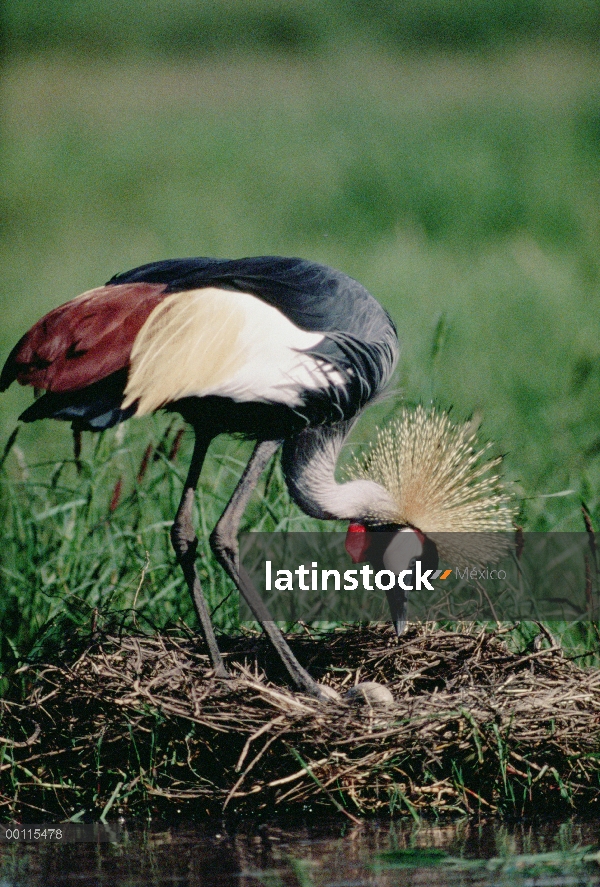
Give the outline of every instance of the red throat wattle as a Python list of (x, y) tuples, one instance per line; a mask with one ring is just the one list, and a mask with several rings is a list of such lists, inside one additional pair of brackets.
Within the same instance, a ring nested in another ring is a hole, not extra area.
[(345, 543), (346, 550), (354, 563), (359, 563), (363, 561), (366, 553), (371, 543), (371, 539), (366, 527), (359, 523), (351, 523), (348, 528)]

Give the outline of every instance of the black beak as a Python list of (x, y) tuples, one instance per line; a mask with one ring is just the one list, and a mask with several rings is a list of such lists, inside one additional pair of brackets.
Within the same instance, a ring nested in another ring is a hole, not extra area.
[[(397, 638), (406, 631), (408, 619), (408, 599), (410, 592), (403, 589), (397, 584), (392, 588), (385, 591), (391, 615), (392, 622)], [(439, 560), (436, 547), (432, 540), (426, 537), (424, 541), (421, 555), (410, 560), (408, 568), (411, 572), (405, 579), (405, 585), (414, 587), (415, 583), (416, 567), (417, 560), (421, 562), (422, 572), (437, 569)]]
[(391, 615), (392, 622), (395, 632), (398, 637), (404, 633), (406, 629), (408, 614), (408, 592), (404, 591), (397, 586), (392, 589), (386, 590), (386, 594)]

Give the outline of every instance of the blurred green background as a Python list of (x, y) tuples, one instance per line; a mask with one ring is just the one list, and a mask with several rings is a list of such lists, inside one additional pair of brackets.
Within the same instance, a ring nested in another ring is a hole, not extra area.
[[(600, 348), (598, 319), (600, 220), (600, 2), (578, 0), (228, 0), (143, 0), (13, 0), (3, 6), (1, 104), (1, 360), (39, 314), (123, 270), (158, 259), (190, 255), (295, 254), (337, 266), (364, 283), (392, 313), (404, 347), (397, 382), (400, 398), (452, 407), (457, 418), (481, 413), (483, 435), (496, 441), (522, 506), (521, 519), (527, 529), (582, 530), (581, 498), (600, 522)], [(35, 571), (26, 579), (17, 551), (31, 546), (28, 565), (42, 557), (32, 537), (55, 538), (57, 525), (40, 528), (39, 514), (67, 515), (81, 482), (74, 473), (49, 489), (50, 462), (70, 453), (69, 427), (49, 422), (23, 429), (4, 467), (4, 528), (13, 527), (4, 548), (6, 593), (14, 597), (35, 582)], [(108, 436), (103, 458), (124, 458), (113, 473), (130, 493), (146, 441), (161, 441), (164, 421), (129, 422), (119, 438)], [(232, 445), (230, 471), (214, 457), (202, 486), (220, 502), (231, 489), (245, 445)], [(5, 442), (31, 393), (15, 388), (1, 398), (0, 435)], [(129, 589), (136, 587), (148, 542), (132, 534)], [(164, 541), (172, 502), (158, 482), (152, 501), (166, 499), (155, 530)], [(390, 402), (367, 412), (355, 439), (368, 438)], [(169, 462), (164, 444), (152, 469), (184, 472), (185, 458)], [(167, 540), (164, 545), (164, 572), (173, 569)], [(84, 443), (84, 457), (91, 460), (97, 440)], [(274, 475), (278, 503), (286, 497)], [(139, 483), (139, 501), (151, 494)], [(112, 575), (121, 561), (114, 549)]]

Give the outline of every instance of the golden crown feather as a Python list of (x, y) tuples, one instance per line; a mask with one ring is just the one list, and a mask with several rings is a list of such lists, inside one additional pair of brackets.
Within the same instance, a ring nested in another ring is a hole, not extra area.
[(436, 542), (440, 556), (449, 561), (458, 560), (476, 565), (499, 557), (508, 548), (509, 540), (505, 534), (512, 531), (516, 510), (512, 497), (503, 484), (497, 469), (502, 460), (501, 456), (489, 457), (490, 443), (480, 445), (477, 439), (477, 423), (472, 421), (454, 425), (447, 413), (419, 405), (413, 410), (404, 408), (399, 416), (378, 431), (376, 441), (350, 464), (347, 474), (354, 479), (367, 479), (377, 482), (387, 490), (397, 507), (394, 523), (415, 527)]

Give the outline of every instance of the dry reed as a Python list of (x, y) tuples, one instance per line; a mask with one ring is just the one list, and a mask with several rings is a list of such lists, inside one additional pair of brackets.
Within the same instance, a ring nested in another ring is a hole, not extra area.
[[(396, 703), (388, 709), (342, 703), (323, 704), (287, 689), (263, 637), (252, 634), (221, 640), (233, 679), (222, 683), (210, 677), (208, 658), (197, 640), (190, 635), (97, 634), (58, 662), (25, 666), (13, 679), (26, 689), (24, 701), (9, 697), (2, 703), (0, 785), (0, 807), (5, 815), (38, 820), (43, 816), (193, 812), (199, 814), (333, 808), (351, 817), (376, 813), (435, 815), (478, 813), (517, 815), (591, 809), (600, 796), (600, 671), (582, 669), (569, 660), (545, 628), (523, 653), (512, 652), (505, 642), (508, 629), (452, 632), (426, 626), (410, 629), (399, 642), (385, 625), (334, 631), (317, 638), (307, 634), (289, 636), (294, 652), (313, 674), (342, 693), (359, 681), (376, 680), (391, 688)], [(264, 670), (281, 684), (266, 680)]]

